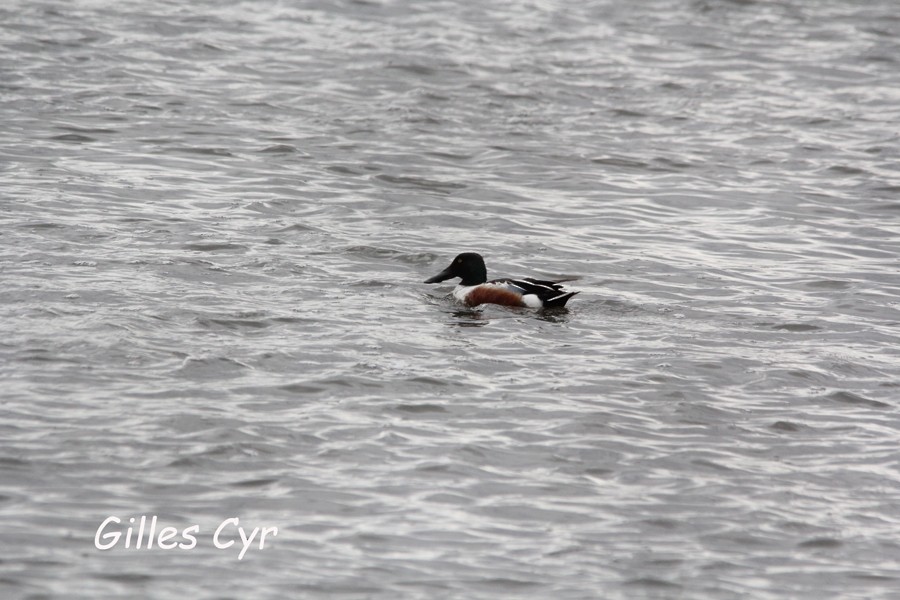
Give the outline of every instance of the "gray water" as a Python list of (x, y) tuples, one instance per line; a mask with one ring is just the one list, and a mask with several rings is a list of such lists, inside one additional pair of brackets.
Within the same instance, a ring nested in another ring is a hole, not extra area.
[[(697, 0), (552, 2), (12, 1), (0, 8), (0, 307), (0, 594), (4, 598), (659, 598), (900, 598), (900, 262), (900, 13), (896, 2)], [(485, 254), (490, 276), (581, 276), (568, 310), (464, 309), (447, 297), (452, 284), (422, 285), (464, 249)], [(194, 548), (124, 548), (127, 520), (143, 516), (180, 532), (196, 525)], [(245, 553), (233, 522), (215, 539), (218, 525), (235, 516), (246, 529), (278, 528)], [(110, 515), (121, 519), (119, 543), (101, 551), (94, 540)]]

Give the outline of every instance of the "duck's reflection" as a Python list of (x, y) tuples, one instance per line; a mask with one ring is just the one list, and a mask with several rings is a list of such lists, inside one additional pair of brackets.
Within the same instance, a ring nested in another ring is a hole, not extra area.
[(497, 311), (491, 311), (483, 310), (467, 308), (452, 311), (452, 320), (448, 322), (448, 326), (459, 327), (482, 327), (490, 323), (493, 319), (514, 318), (535, 318), (541, 321), (557, 324), (569, 322), (570, 313), (567, 308), (544, 309), (536, 311), (527, 309), (509, 308), (504, 308)]

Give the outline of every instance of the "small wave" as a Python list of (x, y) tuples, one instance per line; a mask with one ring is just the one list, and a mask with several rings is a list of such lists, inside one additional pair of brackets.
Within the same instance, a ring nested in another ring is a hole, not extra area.
[(82, 134), (74, 133), (69, 133), (50, 137), (49, 139), (57, 141), (73, 142), (78, 143), (86, 143), (95, 142), (98, 140), (96, 138)]
[(386, 174), (375, 175), (375, 179), (399, 186), (417, 188), (426, 190), (447, 193), (457, 190), (465, 189), (467, 186), (462, 183), (441, 181), (419, 177), (411, 176), (398, 176)]
[(214, 252), (235, 250), (242, 251), (247, 251), (247, 246), (240, 244), (228, 242), (197, 242), (183, 245), (184, 249), (202, 252)]

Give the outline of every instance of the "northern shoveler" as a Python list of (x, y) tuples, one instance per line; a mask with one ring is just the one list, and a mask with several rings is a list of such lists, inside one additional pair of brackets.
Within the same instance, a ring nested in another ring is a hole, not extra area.
[(533, 308), (550, 308), (563, 307), (569, 299), (579, 292), (566, 290), (559, 284), (566, 280), (546, 281), (529, 278), (517, 279), (500, 279), (487, 281), (487, 273), (484, 261), (481, 255), (471, 252), (467, 252), (458, 255), (447, 268), (423, 283), (436, 283), (457, 277), (462, 278), (453, 292), (455, 298), (465, 304), (473, 307), (484, 303)]

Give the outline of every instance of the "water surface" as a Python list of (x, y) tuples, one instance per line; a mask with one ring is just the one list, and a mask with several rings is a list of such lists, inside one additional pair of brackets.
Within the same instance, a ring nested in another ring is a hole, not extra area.
[[(900, 476), (898, 472), (900, 177), (900, 23), (894, 2), (780, 1), (520, 2), (72, 2), (15, 0), (0, 10), (0, 258), (3, 337), (0, 341), (0, 585), (4, 597), (309, 598), (892, 598), (900, 584)], [(491, 276), (582, 276), (568, 310), (542, 313), (497, 307), (465, 310), (446, 296), (452, 287), (421, 285), (463, 249), (484, 253)], [(198, 525), (197, 546), (191, 550), (95, 549), (94, 536), (104, 519), (143, 516), (179, 530)], [(213, 532), (231, 516), (247, 527), (278, 527), (278, 535), (238, 560), (240, 539), (226, 550), (214, 547)]]

